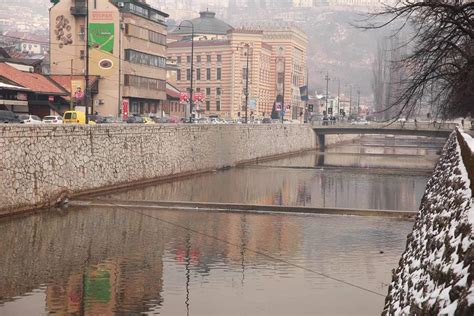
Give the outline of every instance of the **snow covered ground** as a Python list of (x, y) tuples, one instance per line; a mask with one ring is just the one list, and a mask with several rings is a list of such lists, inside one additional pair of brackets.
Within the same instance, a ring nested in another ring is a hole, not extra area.
[[(412, 233), (408, 235), (406, 249), (399, 263), (399, 267), (393, 271), (393, 276), (382, 315), (474, 315), (474, 287), (473, 283), (474, 273), (474, 245), (473, 241), (474, 205), (468, 174), (461, 158), (460, 147), (455, 134), (453, 132), (444, 148), (442, 155), (428, 184), (421, 202), (420, 209)], [(471, 154), (474, 153), (474, 141), (466, 134), (462, 134), (471, 148)]]

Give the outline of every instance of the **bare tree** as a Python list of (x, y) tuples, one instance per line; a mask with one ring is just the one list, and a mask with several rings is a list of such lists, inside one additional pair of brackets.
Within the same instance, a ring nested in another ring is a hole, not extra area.
[[(380, 12), (372, 14), (368, 21), (369, 23), (361, 28), (368, 29), (377, 29), (389, 26), (397, 26), (392, 37), (409, 28), (411, 33), (407, 40), (400, 47), (406, 47), (409, 53), (394, 61), (397, 69), (401, 70), (406, 76), (400, 78), (399, 85), (400, 89), (391, 99), (385, 110), (394, 113), (392, 117), (411, 116), (425, 99), (437, 104), (438, 115), (445, 118), (465, 116), (474, 111), (474, 5), (473, 1), (451, 0), (430, 0), (426, 1), (406, 0), (399, 0), (394, 6), (387, 6)], [(384, 22), (377, 22), (382, 18)]]

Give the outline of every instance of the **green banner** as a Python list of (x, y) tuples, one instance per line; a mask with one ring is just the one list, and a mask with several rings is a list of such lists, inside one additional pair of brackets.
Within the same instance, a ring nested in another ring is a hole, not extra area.
[(114, 34), (115, 28), (114, 23), (89, 23), (89, 42), (90, 48), (94, 48), (107, 53), (113, 53), (114, 45)]

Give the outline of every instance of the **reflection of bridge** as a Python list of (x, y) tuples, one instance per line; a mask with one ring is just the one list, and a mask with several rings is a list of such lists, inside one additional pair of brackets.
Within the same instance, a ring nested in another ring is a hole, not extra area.
[(398, 135), (417, 136), (436, 137), (447, 138), (457, 125), (454, 123), (443, 123), (439, 124), (427, 123), (404, 123), (396, 122), (392, 124), (384, 123), (375, 123), (371, 122), (366, 124), (358, 124), (340, 123), (332, 124), (327, 121), (328, 125), (323, 125), (320, 121), (312, 123), (312, 127), (318, 137), (320, 150), (324, 150), (325, 144), (325, 135), (348, 134), (375, 134)]

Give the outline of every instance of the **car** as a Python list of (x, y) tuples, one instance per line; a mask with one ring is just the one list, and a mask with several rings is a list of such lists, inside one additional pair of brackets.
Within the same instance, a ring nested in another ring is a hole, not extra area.
[(156, 124), (154, 120), (152, 118), (148, 117), (143, 117), (143, 123), (146, 124)]
[(103, 123), (103, 117), (97, 114), (93, 114), (95, 115), (88, 115), (88, 118), (89, 122), (93, 122), (97, 124)]
[(43, 123), (41, 119), (38, 116), (34, 115), (25, 114), (22, 114), (18, 115), (18, 117), (23, 124), (41, 124)]
[(407, 121), (406, 118), (400, 118), (396, 121), (398, 122), (405, 123)]
[(100, 123), (103, 124), (122, 123), (121, 122), (121, 120), (115, 117), (111, 116), (104, 116), (106, 117), (102, 117), (102, 119)]
[(18, 117), (18, 115), (11, 111), (4, 110), (0, 110), (0, 123), (21, 123), (21, 121)]
[(144, 121), (143, 117), (136, 115), (134, 116), (130, 116), (126, 121), (126, 123), (131, 124), (140, 124), (144, 123)]
[(269, 118), (263, 118), (262, 120), (262, 124), (271, 124), (272, 122), (273, 121)]
[(43, 119), (43, 123), (48, 124), (62, 124), (63, 122), (62, 117), (60, 116), (45, 116)]
[(86, 117), (84, 112), (76, 111), (66, 111), (63, 116), (63, 123), (70, 124), (85, 124), (85, 117)]

